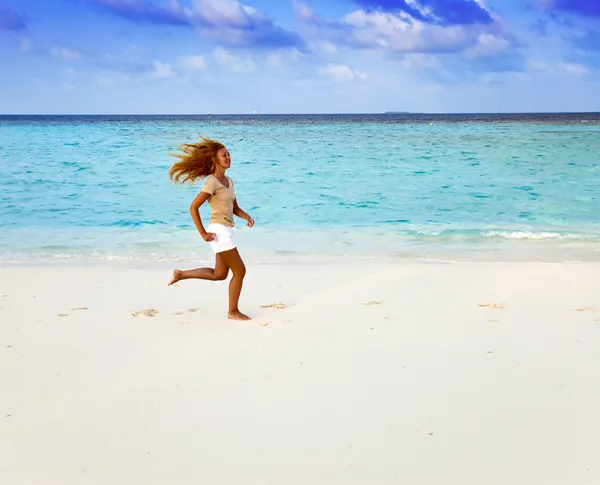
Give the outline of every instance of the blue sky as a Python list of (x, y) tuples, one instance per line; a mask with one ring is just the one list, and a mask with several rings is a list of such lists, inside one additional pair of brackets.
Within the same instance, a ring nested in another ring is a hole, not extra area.
[(386, 111), (453, 112), (600, 111), (600, 0), (144, 0), (0, 0), (0, 113), (138, 113), (253, 113), (370, 113)]

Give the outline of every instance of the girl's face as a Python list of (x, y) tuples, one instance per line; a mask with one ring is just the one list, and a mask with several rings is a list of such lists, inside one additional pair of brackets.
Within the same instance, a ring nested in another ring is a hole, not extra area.
[(216, 157), (215, 164), (220, 167), (224, 169), (230, 168), (231, 164), (231, 159), (229, 151), (225, 148), (222, 148), (217, 151)]

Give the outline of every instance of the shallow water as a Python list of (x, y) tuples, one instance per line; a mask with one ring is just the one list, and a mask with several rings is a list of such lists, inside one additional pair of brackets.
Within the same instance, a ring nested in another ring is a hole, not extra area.
[(600, 237), (600, 116), (596, 114), (562, 115), (368, 115), (262, 116), (260, 120), (247, 116), (178, 116), (0, 117), (0, 261), (73, 259), (144, 260), (211, 260), (210, 248), (198, 237), (188, 212), (189, 204), (199, 187), (174, 186), (168, 179), (168, 170), (174, 159), (168, 155), (181, 143), (193, 141), (201, 134), (224, 141), (232, 154), (233, 164), (228, 174), (235, 180), (238, 202), (257, 221), (253, 230), (243, 229), (241, 219), (236, 237), (241, 250), (256, 261), (275, 261), (283, 258), (305, 260), (321, 257), (437, 259), (448, 260), (600, 260), (597, 248)]

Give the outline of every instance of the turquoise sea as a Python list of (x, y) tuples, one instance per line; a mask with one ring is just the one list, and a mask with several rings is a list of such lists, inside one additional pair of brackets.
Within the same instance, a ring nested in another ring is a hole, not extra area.
[(240, 219), (236, 239), (241, 252), (250, 261), (259, 262), (370, 258), (461, 261), (600, 261), (600, 114), (481, 115), (360, 115), (180, 116), (0, 116), (0, 262), (43, 261), (212, 261), (210, 247), (199, 238), (189, 215), (189, 204), (199, 188), (173, 185), (168, 178), (168, 170), (174, 159), (168, 155), (182, 142), (191, 142), (203, 135), (221, 140), (230, 150), (233, 162), (229, 175), (234, 179), (239, 204), (254, 217), (257, 226), (247, 230)]

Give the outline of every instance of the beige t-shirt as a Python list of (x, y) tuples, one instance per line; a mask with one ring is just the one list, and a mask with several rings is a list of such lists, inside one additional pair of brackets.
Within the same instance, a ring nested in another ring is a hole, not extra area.
[(229, 183), (229, 187), (225, 187), (215, 176), (211, 174), (207, 178), (201, 191), (210, 194), (208, 201), (211, 208), (211, 214), (210, 223), (221, 224), (227, 226), (234, 226), (233, 211), (233, 203), (235, 199), (234, 186), (233, 181), (228, 177), (226, 177)]

